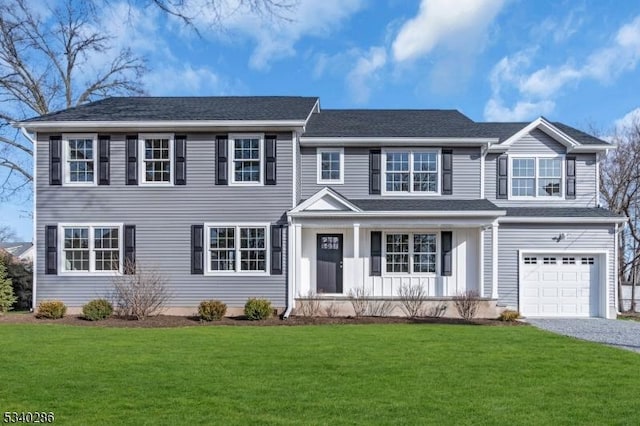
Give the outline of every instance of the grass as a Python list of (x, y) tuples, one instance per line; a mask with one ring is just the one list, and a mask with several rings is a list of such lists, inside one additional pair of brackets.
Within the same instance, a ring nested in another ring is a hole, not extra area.
[(97, 328), (45, 325), (0, 325), (2, 379), (0, 383), (0, 411), (53, 411), (61, 424), (357, 424), (639, 424), (640, 416), (638, 409), (640, 354), (549, 334), (530, 327), (501, 327), (434, 325), (311, 326), (289, 327), (199, 327), (158, 329)]

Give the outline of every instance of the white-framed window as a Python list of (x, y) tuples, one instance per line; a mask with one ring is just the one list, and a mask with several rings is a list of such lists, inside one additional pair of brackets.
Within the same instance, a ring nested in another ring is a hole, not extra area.
[(230, 177), (229, 181), (231, 185), (262, 185), (264, 181), (264, 174), (263, 170), (264, 158), (264, 134), (230, 134), (229, 139)]
[(385, 250), (384, 256), (385, 264), (385, 270), (387, 274), (435, 274), (437, 270), (437, 254), (438, 256), (437, 234), (428, 232), (417, 232), (413, 233), (403, 232), (389, 232), (385, 234), (384, 246)]
[(64, 173), (64, 181), (65, 185), (93, 186), (97, 184), (97, 168), (96, 164), (97, 150), (97, 134), (64, 134), (63, 139)]
[(516, 199), (521, 198), (552, 197), (563, 198), (564, 194), (563, 176), (564, 170), (564, 158), (560, 156), (515, 156), (510, 158), (510, 198)]
[(112, 224), (59, 224), (60, 269), (61, 273), (77, 274), (110, 274), (122, 272), (123, 245), (122, 240), (122, 224)]
[(317, 184), (323, 184), (327, 183), (332, 184), (344, 184), (344, 148), (317, 148)]
[(139, 134), (139, 145), (140, 151), (139, 155), (140, 161), (140, 183), (144, 185), (173, 185), (174, 161), (174, 134)]
[(416, 195), (438, 195), (440, 192), (440, 150), (426, 149), (414, 150), (404, 149), (389, 149), (383, 151), (383, 194), (388, 194), (399, 195), (403, 194)]
[(205, 224), (207, 243), (207, 273), (214, 274), (232, 274), (236, 273), (262, 275), (268, 274), (269, 261), (268, 257), (269, 237), (269, 224), (257, 223), (248, 223), (244, 224)]

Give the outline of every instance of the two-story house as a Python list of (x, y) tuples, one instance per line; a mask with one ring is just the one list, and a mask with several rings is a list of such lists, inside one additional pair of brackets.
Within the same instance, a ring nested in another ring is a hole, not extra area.
[(213, 298), (222, 300), (236, 313), (249, 297), (266, 297), (287, 316), (299, 300), (312, 292), (328, 302), (345, 304), (350, 291), (357, 289), (375, 299), (396, 299), (402, 285), (422, 285), (431, 301), (441, 303), (464, 291), (476, 291), (484, 300), (487, 316), (506, 306), (529, 316), (616, 316), (616, 234), (621, 219), (598, 206), (598, 165), (601, 154), (614, 147), (574, 128), (540, 118), (530, 123), (478, 123), (453, 110), (323, 110), (314, 97), (212, 97), (182, 98), (124, 97), (110, 98), (18, 123), (36, 140), (35, 183), (35, 231), (36, 257), (34, 303), (58, 298), (76, 311), (90, 299), (109, 295), (114, 274), (123, 274), (125, 260), (156, 270), (166, 278), (172, 295), (168, 312), (192, 314), (200, 301)]

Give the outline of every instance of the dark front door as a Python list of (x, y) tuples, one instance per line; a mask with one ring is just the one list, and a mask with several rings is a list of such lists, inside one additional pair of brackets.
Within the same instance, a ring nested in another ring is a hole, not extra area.
[(342, 293), (343, 289), (343, 272), (343, 234), (317, 234), (317, 293)]

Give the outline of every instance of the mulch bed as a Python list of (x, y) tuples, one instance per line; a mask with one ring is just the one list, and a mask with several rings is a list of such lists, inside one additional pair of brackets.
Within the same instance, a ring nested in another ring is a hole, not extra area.
[(10, 313), (0, 317), (0, 324), (61, 324), (77, 326), (103, 327), (148, 328), (182, 327), (189, 326), (288, 326), (311, 325), (374, 324), (456, 324), (494, 326), (518, 326), (527, 324), (519, 321), (513, 322), (505, 322), (489, 319), (477, 319), (470, 321), (453, 318), (418, 318), (414, 319), (397, 317), (311, 317), (292, 316), (285, 320), (276, 317), (259, 321), (250, 321), (242, 317), (226, 317), (219, 321), (205, 322), (196, 317), (160, 315), (139, 320), (113, 317), (100, 321), (87, 321), (80, 316), (70, 315), (58, 320), (38, 319), (31, 313)]

